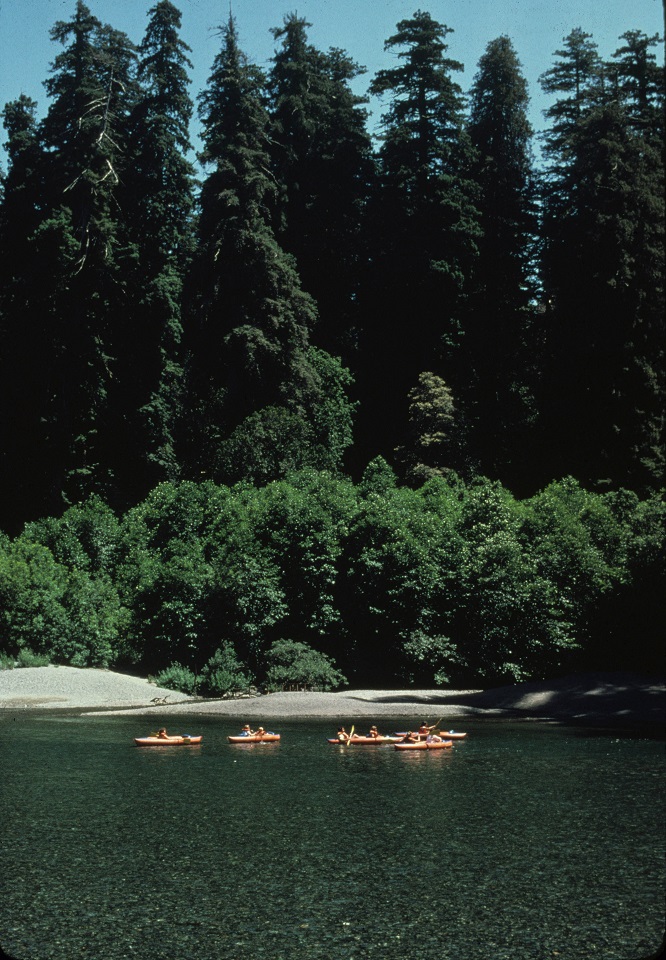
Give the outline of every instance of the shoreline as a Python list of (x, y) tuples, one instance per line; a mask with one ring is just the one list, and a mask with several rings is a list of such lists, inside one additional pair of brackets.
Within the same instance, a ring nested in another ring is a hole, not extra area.
[(223, 716), (248, 720), (376, 718), (388, 717), (421, 719), (436, 716), (451, 719), (516, 719), (550, 721), (579, 725), (650, 729), (666, 735), (666, 679), (626, 673), (586, 673), (483, 690), (416, 689), (362, 689), (328, 693), (288, 692), (230, 699), (202, 699), (163, 689), (144, 679), (101, 669), (49, 666), (0, 671), (0, 717), (12, 713), (69, 711), (88, 716), (159, 716), (166, 723), (171, 716)]

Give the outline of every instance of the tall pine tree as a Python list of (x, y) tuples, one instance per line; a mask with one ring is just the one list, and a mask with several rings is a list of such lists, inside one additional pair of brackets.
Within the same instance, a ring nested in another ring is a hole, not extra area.
[(276, 236), (282, 247), (295, 256), (303, 287), (315, 298), (321, 320), (315, 335), (317, 342), (329, 350), (353, 358), (356, 346), (358, 290), (367, 256), (364, 226), (365, 209), (374, 167), (363, 99), (353, 94), (350, 83), (364, 71), (340, 49), (320, 52), (307, 41), (308, 22), (291, 13), (273, 33), (280, 42), (268, 80), (271, 115), (271, 163), (279, 185)]
[(7, 137), (5, 144), (9, 169), (2, 182), (2, 205), (0, 209), (0, 491), (0, 526), (15, 532), (34, 507), (31, 500), (36, 486), (30, 473), (39, 436), (41, 385), (44, 368), (38, 366), (41, 345), (31, 335), (30, 298), (38, 288), (39, 270), (31, 246), (31, 238), (40, 221), (41, 177), (43, 170), (43, 160), (36, 118), (37, 103), (24, 95), (7, 104), (3, 111), (3, 122)]
[[(548, 310), (546, 315), (547, 351), (543, 401), (545, 431), (550, 441), (550, 475), (572, 473), (584, 482), (629, 486), (639, 490), (658, 486), (663, 478), (663, 394), (664, 236), (663, 135), (662, 123), (637, 123), (637, 114), (657, 116), (654, 92), (649, 105), (633, 94), (637, 88), (622, 81), (622, 61), (610, 68), (599, 63), (587, 43), (589, 70), (584, 84), (572, 67), (572, 52), (581, 48), (570, 37), (561, 62), (543, 77), (546, 90), (565, 94), (549, 111), (558, 131), (547, 136), (546, 150), (550, 163), (544, 201), (543, 279)], [(610, 76), (620, 78), (613, 85), (599, 80)]]
[(527, 115), (529, 92), (510, 38), (503, 36), (488, 43), (471, 90), (469, 133), (477, 154), (471, 171), (479, 188), (478, 201), (482, 234), (479, 240), (479, 256), (475, 276), (475, 289), (468, 305), (464, 350), (469, 381), (462, 387), (472, 421), (472, 449), (483, 473), (507, 482), (528, 481), (525, 468), (525, 443), (535, 416), (534, 397), (537, 358), (533, 323), (537, 221), (536, 216), (536, 192), (531, 147), (532, 130)]
[(200, 100), (204, 147), (200, 159), (210, 171), (202, 186), (197, 259), (192, 280), (193, 286), (189, 375), (193, 412), (189, 467), (198, 474), (226, 480), (273, 478), (296, 466), (338, 467), (340, 453), (350, 442), (350, 408), (344, 397), (348, 375), (330, 356), (312, 349), (309, 339), (317, 317), (314, 301), (302, 290), (293, 261), (278, 245), (270, 223), (276, 185), (270, 170), (268, 133), (269, 119), (263, 95), (264, 77), (239, 50), (234, 20), (230, 17), (209, 83)]
[(21, 410), (21, 429), (25, 431), (26, 461), (16, 464), (11, 478), (15, 494), (29, 503), (30, 514), (59, 511), (64, 504), (82, 499), (95, 490), (111, 498), (115, 487), (113, 458), (109, 441), (109, 385), (113, 375), (114, 322), (125, 305), (123, 261), (126, 253), (121, 241), (116, 200), (122, 165), (125, 123), (133, 91), (134, 49), (126, 36), (100, 23), (81, 0), (71, 21), (55, 23), (50, 36), (64, 48), (55, 58), (51, 76), (44, 84), (52, 102), (40, 127), (39, 222), (27, 224), (31, 263), (27, 269), (32, 285), (22, 305), (16, 299), (7, 323), (20, 332), (24, 348), (17, 351), (14, 383), (24, 374), (13, 411)]
[(145, 495), (158, 481), (175, 479), (179, 473), (176, 438), (182, 398), (181, 311), (184, 281), (193, 252), (194, 170), (186, 155), (190, 149), (189, 128), (193, 105), (188, 93), (189, 48), (180, 38), (181, 14), (169, 0), (160, 0), (149, 12), (149, 23), (139, 50), (137, 77), (141, 89), (129, 121), (127, 159), (120, 200), (127, 237), (136, 255), (131, 267), (130, 300), (122, 319), (122, 337), (113, 394), (119, 441), (125, 447), (127, 468), (123, 484), (132, 500)]
[(397, 24), (397, 32), (384, 43), (387, 51), (397, 52), (398, 66), (378, 72), (370, 87), (371, 94), (390, 99), (384, 118), (380, 160), (380, 185), (373, 203), (372, 230), (373, 258), (364, 307), (363, 367), (364, 381), (360, 384), (363, 449), (368, 460), (377, 454), (387, 455), (404, 437), (407, 426), (407, 396), (424, 370), (443, 376), (457, 397), (459, 385), (453, 358), (459, 345), (467, 281), (474, 268), (479, 230), (469, 174), (472, 149), (464, 129), (464, 98), (452, 75), (464, 67), (448, 57), (446, 39), (452, 30), (421, 11)]

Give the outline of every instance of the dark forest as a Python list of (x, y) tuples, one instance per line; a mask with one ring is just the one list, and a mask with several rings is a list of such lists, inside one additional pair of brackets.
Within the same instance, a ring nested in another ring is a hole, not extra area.
[[(291, 13), (274, 30), (275, 56), (264, 71), (239, 47), (233, 16), (219, 30), (219, 46), (205, 90), (191, 94), (189, 49), (179, 36), (181, 14), (169, 0), (153, 5), (141, 41), (100, 22), (80, 0), (71, 19), (53, 25), (54, 56), (43, 119), (34, 100), (22, 95), (3, 108), (7, 160), (0, 200), (0, 654), (3, 665), (53, 662), (150, 672), (180, 688), (219, 696), (257, 682), (290, 685), (500, 683), (580, 669), (658, 669), (663, 571), (664, 269), (664, 70), (656, 61), (662, 38), (628, 29), (607, 61), (591, 36), (574, 27), (539, 80), (552, 101), (539, 134), (528, 122), (529, 91), (510, 38), (490, 39), (467, 92), (459, 86), (452, 29), (418, 10), (385, 41), (395, 65), (367, 79), (367, 93), (382, 105), (380, 129), (370, 133), (366, 98), (352, 91), (363, 71), (342, 49), (318, 50), (308, 41), (308, 22)], [(201, 151), (194, 157), (189, 130), (196, 110), (201, 127)]]

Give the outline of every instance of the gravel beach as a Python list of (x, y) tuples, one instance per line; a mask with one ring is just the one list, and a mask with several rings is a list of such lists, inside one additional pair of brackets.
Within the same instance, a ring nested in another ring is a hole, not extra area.
[(360, 718), (403, 717), (421, 721), (424, 717), (549, 719), (580, 724), (603, 724), (617, 726), (651, 726), (658, 732), (666, 730), (666, 681), (662, 678), (612, 673), (579, 674), (548, 681), (526, 683), (485, 690), (451, 690), (444, 688), (425, 690), (349, 690), (331, 693), (275, 693), (255, 697), (215, 700), (194, 698), (155, 686), (147, 680), (106, 670), (48, 666), (0, 671), (0, 714), (63, 709), (85, 713), (144, 716), (158, 715), (162, 718), (189, 715), (219, 715), (252, 720), (290, 718)]

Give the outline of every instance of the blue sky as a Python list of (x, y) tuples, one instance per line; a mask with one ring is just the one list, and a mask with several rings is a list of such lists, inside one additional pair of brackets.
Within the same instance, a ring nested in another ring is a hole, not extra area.
[[(394, 54), (385, 53), (382, 46), (399, 21), (421, 8), (455, 31), (448, 37), (450, 57), (464, 63), (466, 71), (456, 76), (464, 91), (468, 91), (487, 43), (504, 33), (511, 38), (528, 81), (531, 98), (530, 119), (536, 131), (544, 128), (542, 111), (551, 102), (540, 93), (537, 77), (552, 65), (555, 51), (561, 48), (563, 38), (576, 26), (593, 35), (602, 56), (607, 57), (619, 46), (618, 37), (627, 30), (639, 29), (650, 35), (665, 32), (662, 0), (459, 0), (232, 0), (241, 46), (253, 61), (267, 68), (276, 46), (269, 29), (281, 25), (284, 15), (295, 11), (310, 22), (309, 39), (318, 48), (341, 47), (369, 71), (357, 83), (357, 92), (364, 93), (374, 72), (391, 64)], [(60, 47), (49, 39), (49, 30), (57, 20), (71, 20), (76, 0), (0, 0), (0, 107), (24, 92), (38, 102), (41, 116), (49, 105), (42, 84)], [(193, 65), (191, 92), (193, 97), (204, 88), (220, 43), (216, 27), (228, 18), (229, 0), (173, 0), (183, 14), (182, 38), (191, 46)], [(157, 0), (88, 0), (87, 5), (99, 19), (128, 34), (135, 43), (142, 40), (149, 10)], [(371, 103), (372, 124), (379, 118), (380, 105)]]

